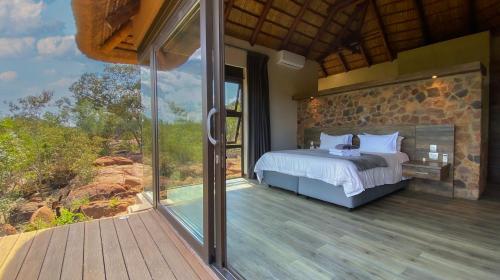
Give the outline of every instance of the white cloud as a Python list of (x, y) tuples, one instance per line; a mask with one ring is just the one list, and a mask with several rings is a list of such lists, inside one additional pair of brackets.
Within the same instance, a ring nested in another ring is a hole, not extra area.
[(53, 87), (63, 89), (67, 89), (78, 79), (76, 78), (62, 78), (49, 84), (50, 87)]
[(34, 48), (35, 39), (32, 37), (25, 37), (23, 38), (0, 38), (0, 58), (7, 57), (17, 57), (22, 55)]
[(0, 72), (0, 81), (10, 81), (16, 79), (17, 75), (17, 72), (13, 71), (6, 71), (4, 72)]
[(42, 22), (42, 11), (44, 7), (44, 1), (28, 0), (0, 0), (0, 34), (5, 35), (14, 35), (31, 31), (40, 27)]
[(67, 36), (56, 36), (48, 37), (41, 39), (37, 42), (37, 50), (40, 56), (47, 56), (58, 57), (73, 54), (78, 54), (78, 51), (76, 47), (75, 39), (73, 35)]

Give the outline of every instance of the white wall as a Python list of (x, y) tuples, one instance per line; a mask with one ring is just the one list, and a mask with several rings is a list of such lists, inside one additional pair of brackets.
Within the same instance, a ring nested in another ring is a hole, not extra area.
[[(277, 60), (277, 51), (256, 45), (252, 46), (247, 42), (231, 37), (227, 36), (225, 40), (226, 42), (225, 54), (226, 64), (246, 68), (246, 51), (239, 48), (241, 48), (268, 55), (269, 57), (268, 68), (269, 80), (270, 102), (271, 146), (272, 150), (293, 149), (297, 147), (297, 102), (292, 100), (292, 95), (311, 95), (317, 93), (318, 87), (318, 63), (308, 60), (304, 68), (300, 70), (295, 70), (285, 67), (276, 64)], [(247, 125), (244, 126), (247, 132)], [(231, 45), (239, 47), (231, 47)], [(248, 93), (246, 89), (244, 93)]]

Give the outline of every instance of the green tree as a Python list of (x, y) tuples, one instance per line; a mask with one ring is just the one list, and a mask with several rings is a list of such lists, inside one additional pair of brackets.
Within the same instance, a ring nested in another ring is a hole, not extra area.
[(76, 124), (90, 134), (107, 139), (119, 139), (123, 140), (132, 139), (137, 143), (136, 150), (141, 144), (141, 116), (143, 108), (141, 103), (140, 90), (140, 72), (138, 66), (113, 64), (107, 66), (102, 73), (84, 73), (70, 88), (76, 103), (74, 110), (76, 117)]

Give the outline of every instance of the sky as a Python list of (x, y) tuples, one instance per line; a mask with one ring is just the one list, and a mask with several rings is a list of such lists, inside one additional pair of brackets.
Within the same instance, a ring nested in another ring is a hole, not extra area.
[(7, 103), (29, 95), (36, 95), (45, 90), (53, 90), (56, 99), (63, 96), (70, 96), (69, 87), (74, 82), (85, 72), (101, 72), (104, 68), (104, 63), (89, 59), (78, 50), (74, 39), (76, 31), (70, 0), (0, 0), (0, 116), (5, 115), (8, 111)]

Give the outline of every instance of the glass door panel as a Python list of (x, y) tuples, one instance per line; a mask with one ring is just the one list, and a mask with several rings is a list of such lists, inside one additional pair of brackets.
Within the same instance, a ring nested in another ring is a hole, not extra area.
[(200, 45), (200, 14), (199, 5), (186, 15), (166, 42), (161, 45), (156, 52), (157, 78), (158, 120), (159, 189), (159, 203), (164, 207), (201, 243), (203, 243), (203, 225), (204, 155), (204, 141), (203, 127), (204, 123), (203, 82), (204, 73)]
[[(151, 85), (151, 71), (149, 66), (141, 66), (140, 70), (141, 72), (141, 101), (143, 108), (141, 133), (142, 131), (141, 147), (143, 162), (143, 185), (144, 189), (143, 192), (146, 198), (151, 202), (153, 201), (153, 114), (152, 116), (153, 93)], [(140, 65), (149, 65), (149, 61), (144, 62)]]

